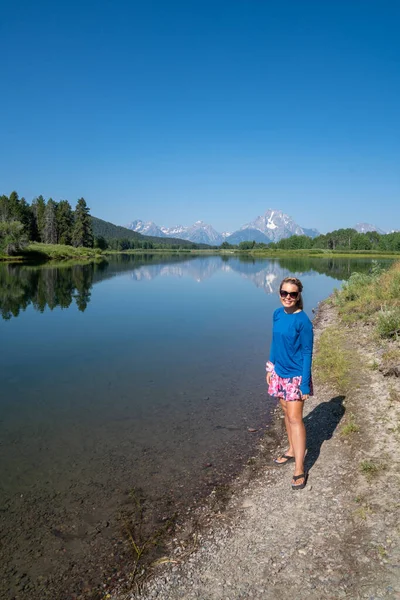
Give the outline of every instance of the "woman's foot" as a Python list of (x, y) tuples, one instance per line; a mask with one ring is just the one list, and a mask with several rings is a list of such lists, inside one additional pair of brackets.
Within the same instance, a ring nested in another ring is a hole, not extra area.
[(288, 454), (289, 451), (284, 454), (280, 456), (277, 458), (273, 459), (275, 464), (280, 465), (284, 465), (290, 462), (294, 461), (294, 456), (290, 454)]
[(292, 484), (292, 489), (297, 490), (303, 489), (305, 486), (307, 482), (308, 474), (307, 472), (303, 472), (298, 474), (293, 475)]

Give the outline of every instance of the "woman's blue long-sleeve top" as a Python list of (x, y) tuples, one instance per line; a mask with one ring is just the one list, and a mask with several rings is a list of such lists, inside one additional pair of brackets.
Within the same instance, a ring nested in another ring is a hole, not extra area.
[(293, 313), (286, 313), (283, 307), (274, 311), (273, 318), (273, 334), (270, 352), (270, 362), (273, 363), (276, 374), (283, 378), (289, 378), (301, 375), (302, 379), (300, 390), (302, 394), (310, 394), (311, 369), (313, 345), (313, 329), (311, 321), (304, 311)]

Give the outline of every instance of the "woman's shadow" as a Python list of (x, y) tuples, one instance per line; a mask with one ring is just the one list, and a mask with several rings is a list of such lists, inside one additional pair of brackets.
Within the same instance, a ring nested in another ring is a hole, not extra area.
[(304, 417), (304, 422), (306, 430), (307, 442), (307, 452), (305, 460), (305, 468), (307, 472), (313, 467), (319, 456), (322, 445), (324, 441), (329, 440), (332, 436), (334, 431), (340, 422), (345, 412), (343, 404), (345, 396), (338, 396), (333, 398), (328, 402), (324, 402), (315, 407), (309, 414)]

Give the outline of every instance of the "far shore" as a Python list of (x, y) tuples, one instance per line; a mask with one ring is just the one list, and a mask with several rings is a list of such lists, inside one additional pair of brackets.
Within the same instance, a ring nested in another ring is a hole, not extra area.
[(237, 248), (227, 249), (195, 249), (185, 248), (175, 249), (169, 248), (145, 249), (141, 248), (121, 251), (111, 250), (101, 250), (97, 248), (89, 248), (35, 243), (27, 246), (24, 251), (16, 255), (11, 255), (0, 254), (0, 262), (27, 263), (36, 262), (82, 260), (89, 261), (105, 259), (109, 256), (117, 255), (154, 254), (220, 255), (225, 256), (238, 255), (256, 258), (278, 258), (285, 257), (326, 258), (394, 258), (400, 256), (400, 252), (375, 251), (353, 251), (313, 249), (309, 250), (254, 249), (242, 250)]

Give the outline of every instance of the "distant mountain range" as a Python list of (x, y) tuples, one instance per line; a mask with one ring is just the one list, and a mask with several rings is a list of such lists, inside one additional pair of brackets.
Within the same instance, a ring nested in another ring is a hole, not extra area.
[(212, 226), (200, 221), (198, 221), (190, 227), (186, 227), (179, 225), (171, 228), (161, 227), (152, 222), (144, 222), (140, 220), (136, 220), (125, 226), (129, 229), (143, 235), (148, 235), (166, 238), (177, 238), (196, 243), (202, 243), (212, 245), (220, 245), (224, 240), (223, 235), (214, 230)]
[(144, 235), (139, 232), (133, 231), (125, 227), (114, 225), (114, 224), (92, 216), (91, 218), (94, 237), (104, 237), (107, 241), (124, 239), (135, 240), (142, 242), (147, 241), (161, 245), (165, 244), (166, 247), (174, 245), (191, 248), (192, 243), (191, 241), (180, 239), (170, 236), (154, 236), (149, 232), (148, 234)]
[(199, 220), (191, 226), (187, 227), (181, 225), (169, 228), (159, 226), (152, 222), (145, 222), (141, 220), (132, 221), (125, 227), (140, 234), (162, 237), (176, 237), (196, 243), (202, 243), (212, 245), (219, 245), (226, 241), (232, 244), (237, 244), (243, 241), (253, 240), (266, 243), (275, 242), (292, 235), (304, 235), (315, 237), (320, 234), (316, 229), (304, 228), (300, 227), (291, 217), (279, 210), (268, 209), (263, 216), (259, 216), (253, 221), (244, 225), (238, 230), (232, 233), (227, 232), (219, 233), (210, 225)]
[[(141, 220), (135, 220), (128, 224), (127, 228), (142, 235), (169, 238), (173, 237), (196, 243), (201, 243), (215, 246), (220, 245), (225, 241), (231, 244), (238, 244), (243, 241), (253, 241), (266, 243), (277, 242), (282, 239), (295, 235), (304, 235), (314, 238), (321, 234), (317, 229), (301, 227), (291, 217), (280, 210), (274, 209), (268, 209), (265, 214), (244, 225), (236, 231), (219, 233), (209, 224), (199, 221), (188, 227), (180, 225), (168, 228), (156, 225), (153, 221), (145, 222)], [(376, 231), (381, 234), (386, 233), (374, 225), (366, 223), (358, 223), (352, 228), (361, 233)]]

